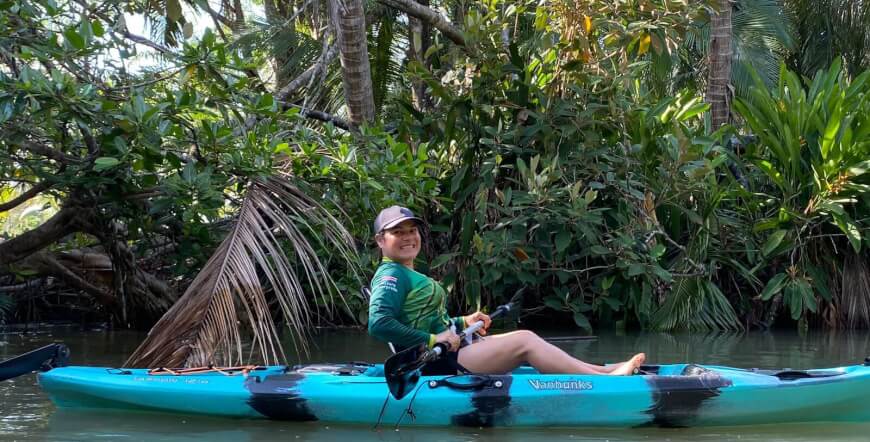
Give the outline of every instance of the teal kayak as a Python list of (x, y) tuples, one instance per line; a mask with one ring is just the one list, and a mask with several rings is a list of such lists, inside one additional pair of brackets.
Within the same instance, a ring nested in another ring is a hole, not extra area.
[(261, 367), (245, 372), (209, 372), (194, 374), (152, 374), (147, 370), (69, 366), (55, 367), (38, 374), (39, 383), (59, 407), (104, 408), (220, 416), (242, 418), (363, 424), (492, 427), (565, 427), (588, 426), (625, 427), (657, 426), (662, 427), (716, 426), (795, 422), (870, 421), (867, 399), (870, 392), (870, 366), (858, 365), (807, 371), (774, 371), (691, 364), (644, 366), (642, 374), (632, 376), (570, 375), (541, 374), (526, 366), (505, 375), (471, 375), (422, 377), (412, 392), (398, 401), (389, 395), (382, 365), (356, 363), (309, 365), (292, 367), (280, 366)]

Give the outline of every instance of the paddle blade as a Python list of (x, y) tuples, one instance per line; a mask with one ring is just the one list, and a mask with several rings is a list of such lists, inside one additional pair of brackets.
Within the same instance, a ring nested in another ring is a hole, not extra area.
[(523, 300), (527, 287), (523, 287), (518, 290), (515, 293), (509, 301), (508, 304), (510, 307), (510, 311), (518, 312), (522, 307)]
[(395, 399), (400, 400), (410, 392), (416, 385), (420, 376), (420, 369), (424, 363), (419, 360), (419, 353), (416, 348), (411, 347), (395, 354), (386, 360), (384, 366), (384, 370), (387, 384), (391, 394)]
[(0, 381), (10, 379), (28, 373), (39, 370), (47, 371), (52, 368), (66, 365), (68, 361), (69, 351), (65, 345), (61, 344), (50, 344), (0, 363)]

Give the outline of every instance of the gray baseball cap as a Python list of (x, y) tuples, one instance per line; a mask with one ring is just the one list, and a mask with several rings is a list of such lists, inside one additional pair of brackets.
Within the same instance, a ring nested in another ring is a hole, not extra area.
[(375, 219), (373, 227), (376, 234), (396, 226), (406, 220), (412, 220), (420, 225), (424, 225), (423, 219), (416, 217), (410, 209), (396, 205), (395, 205), (382, 210)]

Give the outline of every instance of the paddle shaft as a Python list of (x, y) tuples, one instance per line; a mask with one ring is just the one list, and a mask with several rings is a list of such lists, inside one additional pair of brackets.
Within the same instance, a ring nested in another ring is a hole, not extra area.
[[(437, 343), (433, 348), (422, 355), (420, 360), (430, 361), (438, 358), (447, 348), (446, 344), (442, 343)], [(460, 342), (461, 341), (471, 336), (484, 325), (484, 321), (479, 320), (462, 331), (459, 335)], [(489, 317), (493, 319), (503, 315), (512, 309), (512, 304), (508, 303), (497, 308)]]

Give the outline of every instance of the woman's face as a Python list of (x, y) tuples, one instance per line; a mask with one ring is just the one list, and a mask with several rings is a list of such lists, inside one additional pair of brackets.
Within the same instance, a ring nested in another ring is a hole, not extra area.
[(385, 230), (383, 233), (376, 236), (376, 241), (382, 252), (383, 256), (401, 264), (411, 267), (413, 266), (413, 262), (420, 250), (421, 238), (419, 232), (417, 223), (412, 220), (407, 220), (392, 228)]

